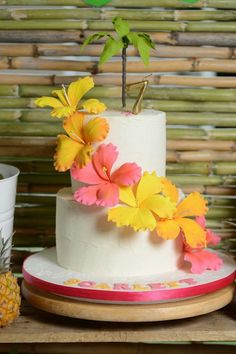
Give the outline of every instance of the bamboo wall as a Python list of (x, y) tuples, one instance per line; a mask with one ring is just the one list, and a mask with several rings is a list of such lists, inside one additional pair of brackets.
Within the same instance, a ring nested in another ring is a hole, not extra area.
[[(61, 123), (51, 118), (48, 110), (36, 108), (33, 102), (35, 97), (49, 95), (54, 88), (70, 82), (76, 78), (92, 74), (97, 85), (90, 95), (100, 98), (111, 108), (119, 108), (121, 60), (117, 57), (98, 68), (98, 56), (101, 52), (102, 41), (89, 45), (82, 54), (80, 48), (85, 38), (94, 31), (112, 29), (112, 17), (119, 15), (128, 20), (133, 29), (148, 32), (157, 44), (157, 49), (152, 51), (150, 66), (146, 68), (137, 56), (136, 49), (129, 48), (128, 83), (135, 82), (150, 74), (150, 84), (146, 94), (143, 107), (167, 111), (168, 133), (167, 173), (169, 177), (186, 192), (196, 190), (204, 194), (209, 201), (208, 225), (222, 236), (221, 248), (235, 252), (235, 228), (226, 221), (235, 219), (236, 191), (236, 76), (236, 0), (200, 0), (195, 5), (176, 0), (114, 0), (102, 8), (88, 7), (82, 0), (0, 0), (0, 161), (17, 165), (21, 171), (19, 180), (15, 223), (14, 250), (15, 271), (20, 272), (21, 262), (28, 253), (41, 248), (54, 245), (55, 203), (55, 191), (69, 183), (69, 175), (56, 173), (53, 169), (52, 158), (55, 145), (55, 135), (61, 131)], [(136, 93), (129, 93), (128, 104), (130, 108)]]

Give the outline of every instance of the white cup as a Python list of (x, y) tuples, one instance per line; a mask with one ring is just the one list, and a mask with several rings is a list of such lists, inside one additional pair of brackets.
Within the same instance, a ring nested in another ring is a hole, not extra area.
[[(10, 165), (4, 164), (0, 164), (0, 173), (3, 177), (3, 179), (0, 179), (0, 225), (1, 235), (4, 241), (8, 240), (6, 245), (10, 246), (12, 241), (13, 228), (14, 216), (15, 203), (16, 195), (17, 179), (20, 172), (16, 167)], [(11, 247), (9, 247), (9, 257), (10, 255)]]

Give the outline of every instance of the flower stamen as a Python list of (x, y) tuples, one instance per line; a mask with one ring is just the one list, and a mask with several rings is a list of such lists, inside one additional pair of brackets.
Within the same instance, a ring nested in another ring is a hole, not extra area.
[(71, 105), (69, 98), (67, 94), (65, 85), (63, 83), (62, 85), (62, 89), (67, 102), (70, 107)]

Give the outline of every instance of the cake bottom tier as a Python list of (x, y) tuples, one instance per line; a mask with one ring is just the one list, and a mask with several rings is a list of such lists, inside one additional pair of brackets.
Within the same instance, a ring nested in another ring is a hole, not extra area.
[(115, 224), (107, 221), (107, 212), (106, 208), (81, 205), (74, 201), (72, 193), (70, 188), (62, 188), (57, 195), (56, 230), (56, 238), (57, 258), (58, 262), (62, 267), (93, 276), (100, 276), (123, 277), (149, 275), (174, 271), (180, 268), (183, 262), (182, 243), (180, 238), (173, 240), (164, 240), (157, 236), (156, 231), (134, 232), (130, 227), (125, 227), (117, 228)]

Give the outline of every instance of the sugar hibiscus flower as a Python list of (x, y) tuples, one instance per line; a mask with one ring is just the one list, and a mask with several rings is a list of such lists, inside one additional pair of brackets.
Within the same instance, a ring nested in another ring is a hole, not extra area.
[(176, 203), (176, 210), (174, 213), (172, 218), (160, 219), (157, 222), (157, 226), (156, 231), (159, 236), (165, 239), (174, 239), (178, 237), (181, 231), (187, 245), (194, 248), (194, 247), (205, 246), (206, 244), (206, 231), (194, 220), (188, 217), (204, 216), (207, 211), (206, 202), (202, 196), (198, 192), (194, 192), (190, 194), (184, 199), (178, 203), (178, 194), (174, 192), (174, 185), (171, 184), (171, 188), (168, 188), (168, 185), (163, 181), (165, 186), (164, 193), (170, 197), (172, 201)]
[(67, 117), (74, 113), (78, 109), (85, 109), (88, 113), (92, 113), (97, 114), (101, 113), (107, 108), (103, 103), (96, 99), (89, 99), (81, 103), (80, 101), (83, 96), (90, 90), (94, 87), (94, 83), (92, 77), (86, 77), (73, 82), (70, 84), (67, 90), (64, 86), (61, 90), (56, 90), (52, 91), (52, 95), (57, 97), (50, 97), (44, 96), (35, 100), (35, 104), (41, 107), (49, 106), (53, 108), (51, 112), (51, 116), (61, 118)]
[(157, 218), (171, 218), (175, 209), (175, 203), (172, 202), (170, 198), (162, 195), (161, 194), (163, 187), (161, 182), (162, 178), (157, 176), (155, 172), (151, 173), (145, 172), (136, 186), (133, 187), (124, 187), (120, 188), (120, 193), (119, 198), (121, 202), (125, 204), (125, 206), (120, 206), (110, 209), (108, 213), (108, 221), (114, 221), (118, 227), (125, 226), (131, 226), (135, 231), (147, 229), (153, 231), (157, 224)]
[(85, 113), (80, 112), (76, 112), (64, 120), (63, 125), (65, 130), (68, 135), (62, 134), (57, 136), (57, 145), (56, 152), (54, 156), (55, 163), (54, 164), (56, 170), (61, 171), (65, 171), (71, 168), (71, 167), (74, 162), (75, 166), (84, 167), (91, 159), (91, 155), (93, 151), (93, 144), (101, 141), (105, 139), (107, 135), (109, 130), (109, 126), (106, 119), (98, 117), (88, 120), (90, 121), (85, 122), (86, 117)]
[(141, 168), (135, 163), (125, 163), (113, 172), (112, 173), (112, 168), (118, 156), (117, 148), (111, 144), (101, 144), (93, 155), (91, 162), (81, 169), (80, 169), (74, 164), (71, 169), (72, 177), (76, 180), (89, 184), (91, 186), (79, 188), (74, 195), (75, 200), (86, 205), (113, 206), (119, 203), (119, 187), (132, 185), (140, 179), (141, 173)]
[[(206, 270), (215, 270), (215, 271), (219, 270), (223, 263), (223, 260), (215, 253), (201, 247), (195, 248), (195, 249), (190, 247), (184, 242), (184, 260), (191, 263), (191, 273), (201, 274)], [(195, 219), (198, 224), (206, 231), (206, 242), (207, 246), (210, 245), (217, 245), (220, 241), (220, 237), (211, 230), (206, 228), (205, 216), (201, 217), (196, 217)]]

